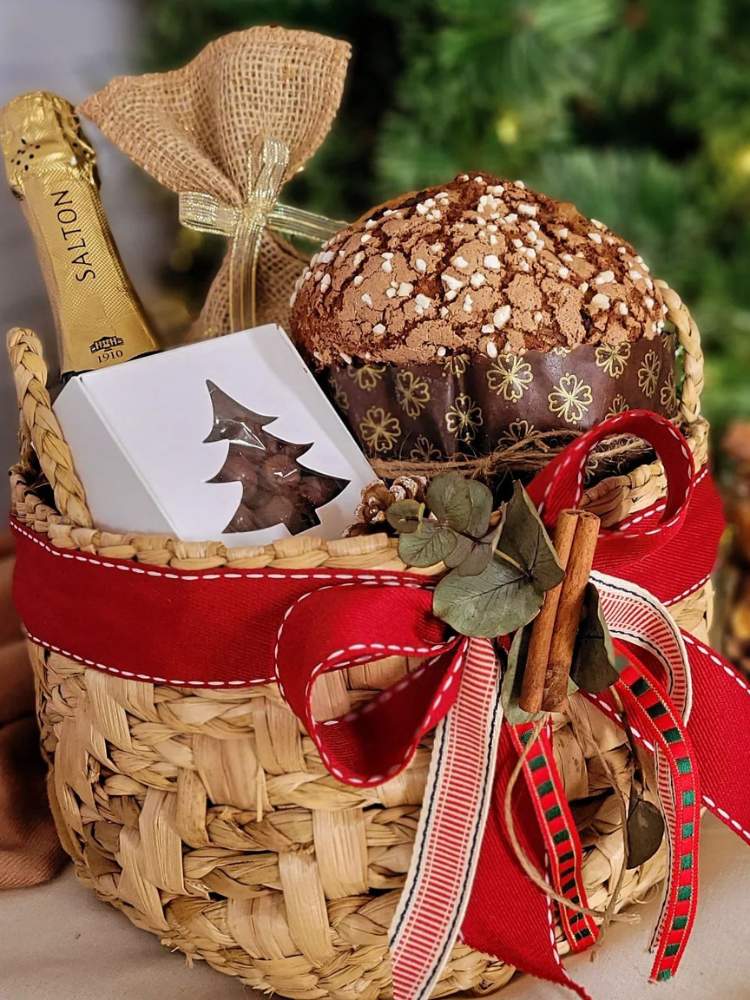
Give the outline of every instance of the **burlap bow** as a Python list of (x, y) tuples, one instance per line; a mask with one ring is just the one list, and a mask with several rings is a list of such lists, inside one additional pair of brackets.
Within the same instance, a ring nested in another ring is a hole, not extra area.
[(206, 46), (192, 62), (173, 72), (117, 78), (82, 103), (79, 110), (93, 121), (109, 139), (162, 184), (181, 195), (180, 219), (192, 228), (228, 235), (232, 243), (212, 284), (198, 322), (198, 336), (210, 337), (259, 322), (287, 323), (290, 295), (305, 259), (279, 232), (323, 240), (343, 224), (277, 204), (279, 190), (319, 147), (328, 132), (340, 102), (350, 49), (347, 43), (308, 32), (272, 27), (256, 27), (224, 36)]

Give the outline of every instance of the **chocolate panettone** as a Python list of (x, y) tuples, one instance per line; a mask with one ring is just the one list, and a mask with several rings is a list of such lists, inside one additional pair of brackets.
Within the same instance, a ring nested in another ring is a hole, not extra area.
[(461, 175), (445, 186), (403, 196), (377, 208), (333, 237), (313, 258), (300, 279), (292, 312), (292, 336), (331, 388), (334, 400), (370, 456), (436, 460), (456, 454), (486, 455), (504, 441), (535, 431), (582, 430), (627, 407), (644, 407), (671, 415), (675, 407), (674, 347), (665, 329), (666, 308), (643, 260), (628, 243), (575, 208), (528, 189), (520, 182), (501, 181), (487, 174)]

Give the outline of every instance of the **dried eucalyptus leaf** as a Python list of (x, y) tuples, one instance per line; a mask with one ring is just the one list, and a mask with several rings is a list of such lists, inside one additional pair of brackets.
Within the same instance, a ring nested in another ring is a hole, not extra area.
[(536, 720), (541, 713), (529, 713), (523, 710), (519, 704), (523, 679), (523, 671), (525, 667), (530, 633), (530, 628), (518, 629), (511, 644), (502, 678), (501, 689), (501, 699), (503, 707), (505, 721), (512, 725), (520, 724)]
[(593, 583), (587, 583), (583, 616), (578, 632), (571, 669), (571, 677), (579, 687), (590, 693), (600, 692), (611, 686), (618, 678), (617, 659), (610, 634), (602, 613), (598, 590)]
[(509, 557), (522, 567), (540, 590), (545, 591), (559, 584), (564, 575), (553, 546), (542, 521), (533, 503), (522, 485), (515, 481), (513, 495), (506, 506), (503, 526), (498, 545), (498, 551)]
[[(494, 557), (480, 574), (473, 576), (463, 576), (454, 570), (441, 580), (436, 589), (433, 601), (433, 612), (461, 634), (472, 636), (491, 637), (508, 634), (529, 622), (539, 610), (543, 597), (523, 571)], [(415, 535), (405, 536), (411, 540)]]
[(648, 861), (660, 847), (664, 835), (665, 827), (663, 816), (657, 806), (636, 794), (631, 794), (626, 829), (628, 852), (628, 859), (627, 868), (632, 869), (636, 868)]
[(481, 537), (487, 531), (492, 510), (492, 493), (484, 484), (474, 480), (468, 480), (455, 471), (438, 475), (432, 481), (427, 491), (427, 502), (430, 509), (440, 522), (459, 532), (465, 532), (475, 538)]
[(464, 531), (471, 517), (472, 505), (468, 481), (457, 472), (448, 472), (437, 475), (431, 482), (427, 490), (426, 496), (427, 504), (430, 510), (440, 522), (458, 531)]
[(471, 508), (469, 519), (464, 529), (469, 535), (476, 539), (481, 538), (488, 531), (493, 505), (493, 498), (490, 489), (481, 482), (474, 480), (469, 480), (467, 484), (469, 489), (469, 496)]
[(386, 518), (391, 527), (401, 534), (411, 533), (417, 530), (421, 522), (424, 509), (424, 505), (413, 499), (406, 499), (393, 503), (386, 511)]
[(470, 550), (457, 567), (457, 572), (462, 576), (475, 576), (483, 572), (492, 558), (493, 554), (492, 544), (482, 541), (472, 541)]
[(425, 568), (445, 560), (455, 548), (459, 536), (451, 528), (443, 527), (436, 522), (423, 520), (416, 531), (401, 535), (399, 539), (399, 556), (407, 565)]
[(445, 565), (449, 568), (455, 568), (461, 566), (470, 555), (473, 548), (473, 543), (471, 539), (464, 535), (457, 535), (455, 547), (444, 559)]

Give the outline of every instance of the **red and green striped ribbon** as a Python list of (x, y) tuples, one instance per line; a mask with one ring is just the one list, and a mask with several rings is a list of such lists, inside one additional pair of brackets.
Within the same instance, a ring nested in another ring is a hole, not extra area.
[[(589, 907), (582, 876), (582, 851), (576, 825), (571, 812), (554, 756), (550, 728), (546, 726), (528, 752), (523, 771), (526, 783), (539, 824), (548, 858), (551, 881), (557, 893), (570, 900), (574, 906)], [(590, 947), (597, 938), (598, 928), (592, 917), (558, 903), (560, 924), (572, 951), (577, 952)], [(534, 725), (530, 722), (509, 727), (515, 747), (521, 755), (533, 734)]]
[(682, 957), (694, 921), (697, 905), (698, 861), (698, 835), (700, 794), (692, 747), (681, 720), (668, 697), (657, 683), (637, 666), (632, 663), (622, 671), (616, 686), (632, 726), (637, 726), (662, 754), (669, 766), (673, 807), (664, 809), (668, 825), (670, 854), (666, 904), (656, 936), (656, 953), (651, 975), (652, 980), (665, 981), (674, 975)]

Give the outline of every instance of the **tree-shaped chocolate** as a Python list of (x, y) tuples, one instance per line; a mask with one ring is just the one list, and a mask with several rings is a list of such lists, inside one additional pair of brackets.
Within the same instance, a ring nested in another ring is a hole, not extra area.
[(263, 428), (278, 418), (260, 415), (245, 407), (227, 394), (211, 381), (206, 380), (213, 408), (213, 428), (203, 443), (229, 441), (226, 461), (209, 483), (239, 482), (242, 486), (242, 498), (236, 511), (223, 533), (255, 531), (283, 523), (292, 535), (320, 524), (316, 509), (331, 501), (348, 486), (348, 480), (326, 475), (299, 464), (297, 460), (311, 448), (313, 444), (296, 444), (282, 440)]

